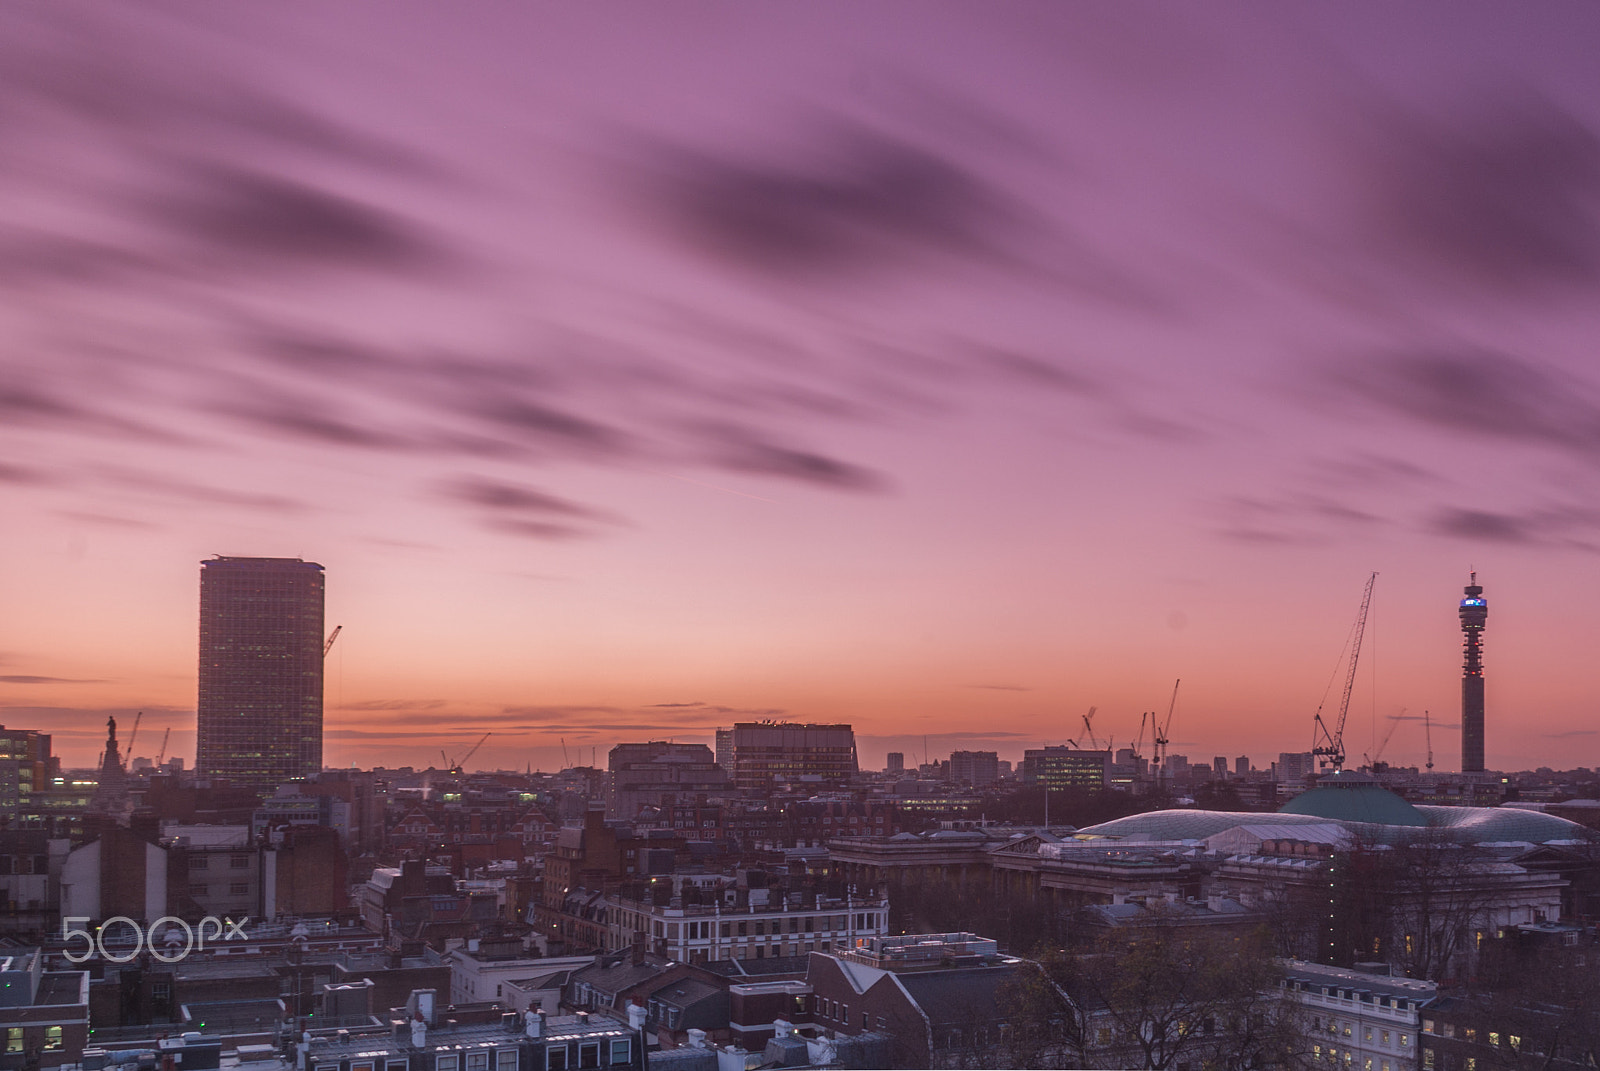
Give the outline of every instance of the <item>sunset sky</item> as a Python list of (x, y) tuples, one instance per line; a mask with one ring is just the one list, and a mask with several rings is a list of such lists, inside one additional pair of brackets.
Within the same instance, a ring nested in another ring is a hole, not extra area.
[(93, 762), (107, 715), (146, 711), (135, 753), (193, 755), (199, 561), (214, 554), (306, 557), (327, 566), (328, 624), (345, 627), (327, 662), (325, 756), (329, 765), (425, 765), (495, 732), (472, 765), (553, 769), (624, 739), (710, 740), (713, 727), (758, 717), (853, 722), (866, 767), (964, 748), (1021, 749), (1077, 737), (1087, 708), (1120, 747), (1181, 679), (1171, 749), (1194, 760), (1306, 750), (1370, 572), (1380, 572), (1346, 742), (1357, 757), (1401, 715), (1385, 759), (1420, 764), (1426, 708), (1439, 767), (1458, 769), (1461, 649), (1454, 608), (1472, 567), (1486, 588), (1487, 765), (1496, 769), (1600, 764), (1600, 8), (1592, 4), (423, 4), (7, 4), (0, 21), (0, 721), (53, 732), (67, 764)]

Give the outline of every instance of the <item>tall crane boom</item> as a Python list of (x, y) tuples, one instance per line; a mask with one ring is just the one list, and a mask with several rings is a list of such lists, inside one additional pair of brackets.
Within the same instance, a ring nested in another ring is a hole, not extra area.
[(1368, 759), (1369, 766), (1375, 774), (1382, 771), (1381, 756), (1393, 735), (1400, 721), (1404, 719), (1406, 708), (1402, 708), (1400, 714), (1392, 718), (1389, 726), (1382, 739)]
[(465, 764), (476, 752), (488, 738), (492, 733), (487, 731), (470, 750), (458, 762), (454, 764), (456, 768), (463, 769)]
[(1161, 792), (1162, 771), (1166, 761), (1169, 740), (1168, 735), (1181, 679), (1176, 679), (1165, 723), (1157, 726), (1155, 720), (1155, 712), (1150, 713), (1153, 733), (1153, 755), (1154, 769), (1153, 774), (1157, 795)]
[(164, 734), (162, 743), (155, 762), (155, 766), (159, 769), (165, 757), (170, 735), (170, 727), (168, 727)]
[(1312, 749), (1322, 767), (1332, 766), (1335, 772), (1342, 771), (1346, 757), (1343, 735), (1355, 681), (1360, 652), (1377, 572), (1373, 572), (1367, 581), (1352, 637), (1349, 666), (1341, 698), (1337, 726), (1330, 735), (1319, 709), (1314, 719), (1316, 728), (1325, 743)]
[(337, 625), (325, 642), (323, 653), (325, 659), (342, 629), (342, 625)]
[(1431, 724), (1428, 711), (1425, 710), (1424, 716), (1426, 744), (1427, 748), (1426, 769), (1430, 771), (1434, 768), (1433, 754), (1431, 744)]
[(133, 747), (142, 718), (142, 711), (137, 712), (134, 724), (127, 741), (125, 753), (130, 766), (133, 755)]

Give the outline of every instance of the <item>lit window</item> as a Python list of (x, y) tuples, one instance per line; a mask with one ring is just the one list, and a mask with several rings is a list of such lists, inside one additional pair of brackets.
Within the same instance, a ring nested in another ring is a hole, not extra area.
[(46, 1028), (45, 1037), (45, 1050), (59, 1049), (63, 1047), (63, 1031), (61, 1026), (50, 1026)]
[(1500, 1036), (1499, 1032), (1491, 1031), (1488, 1035), (1489, 1044), (1498, 1047), (1500, 1044)]
[(23, 1051), (23, 1029), (20, 1027), (11, 1027), (7, 1028), (6, 1052), (19, 1052)]
[(1423, 1047), (1422, 1052), (1422, 1067), (1427, 1071), (1431, 1071), (1435, 1066), (1435, 1057), (1434, 1050), (1430, 1047)]
[(1519, 1048), (1522, 1042), (1521, 1037), (1517, 1035), (1507, 1035), (1507, 1044), (1514, 1049)]

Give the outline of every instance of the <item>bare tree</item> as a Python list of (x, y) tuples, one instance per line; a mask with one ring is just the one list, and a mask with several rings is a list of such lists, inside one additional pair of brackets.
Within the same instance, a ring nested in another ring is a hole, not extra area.
[(1480, 972), (1466, 997), (1478, 1007), (1475, 1016), (1481, 1023), (1473, 1040), (1479, 1043), (1479, 1066), (1535, 1071), (1572, 1066), (1594, 1067), (1600, 1056), (1600, 949), (1587, 932), (1571, 931), (1567, 943), (1556, 937), (1533, 941), (1509, 935), (1486, 945)]
[(1302, 1047), (1297, 1010), (1278, 996), (1283, 972), (1272, 955), (1270, 935), (1263, 929), (1246, 935), (1208, 932), (1182, 923), (1180, 915), (1157, 908), (1140, 924), (1104, 935), (1091, 950), (1055, 962), (1054, 975), (1077, 1009), (1078, 1021), (1072, 1032), (1079, 1041), (1081, 1066), (1165, 1069), (1186, 1063), (1224, 1068), (1284, 1067), (1296, 1064)]
[(1476, 960), (1479, 945), (1492, 930), (1493, 908), (1506, 864), (1498, 863), (1485, 850), (1455, 842), (1443, 829), (1428, 827), (1402, 843), (1386, 845), (1357, 844), (1334, 858), (1332, 877), (1332, 921), (1327, 959), (1344, 967), (1363, 960), (1386, 960), (1409, 977), (1442, 980), (1465, 977)]

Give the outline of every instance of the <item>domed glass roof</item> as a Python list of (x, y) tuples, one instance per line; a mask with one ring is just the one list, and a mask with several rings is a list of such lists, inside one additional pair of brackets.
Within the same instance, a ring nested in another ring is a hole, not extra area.
[(1379, 825), (1424, 827), (1430, 824), (1428, 817), (1411, 804), (1371, 779), (1362, 777), (1351, 772), (1343, 772), (1323, 777), (1317, 786), (1287, 802), (1279, 810), (1280, 815), (1309, 815), (1336, 821), (1366, 823)]
[(1463, 844), (1522, 842), (1541, 844), (1560, 841), (1595, 841), (1598, 834), (1574, 822), (1538, 811), (1509, 807), (1499, 808), (1413, 805), (1376, 783), (1353, 772), (1323, 779), (1322, 783), (1286, 804), (1277, 814), (1176, 809), (1137, 814), (1081, 829), (1079, 837), (1107, 837), (1147, 843), (1199, 841), (1233, 828), (1269, 822), (1274, 825), (1316, 825), (1335, 821), (1369, 844), (1404, 844), (1415, 840), (1425, 828), (1438, 829), (1446, 839)]

